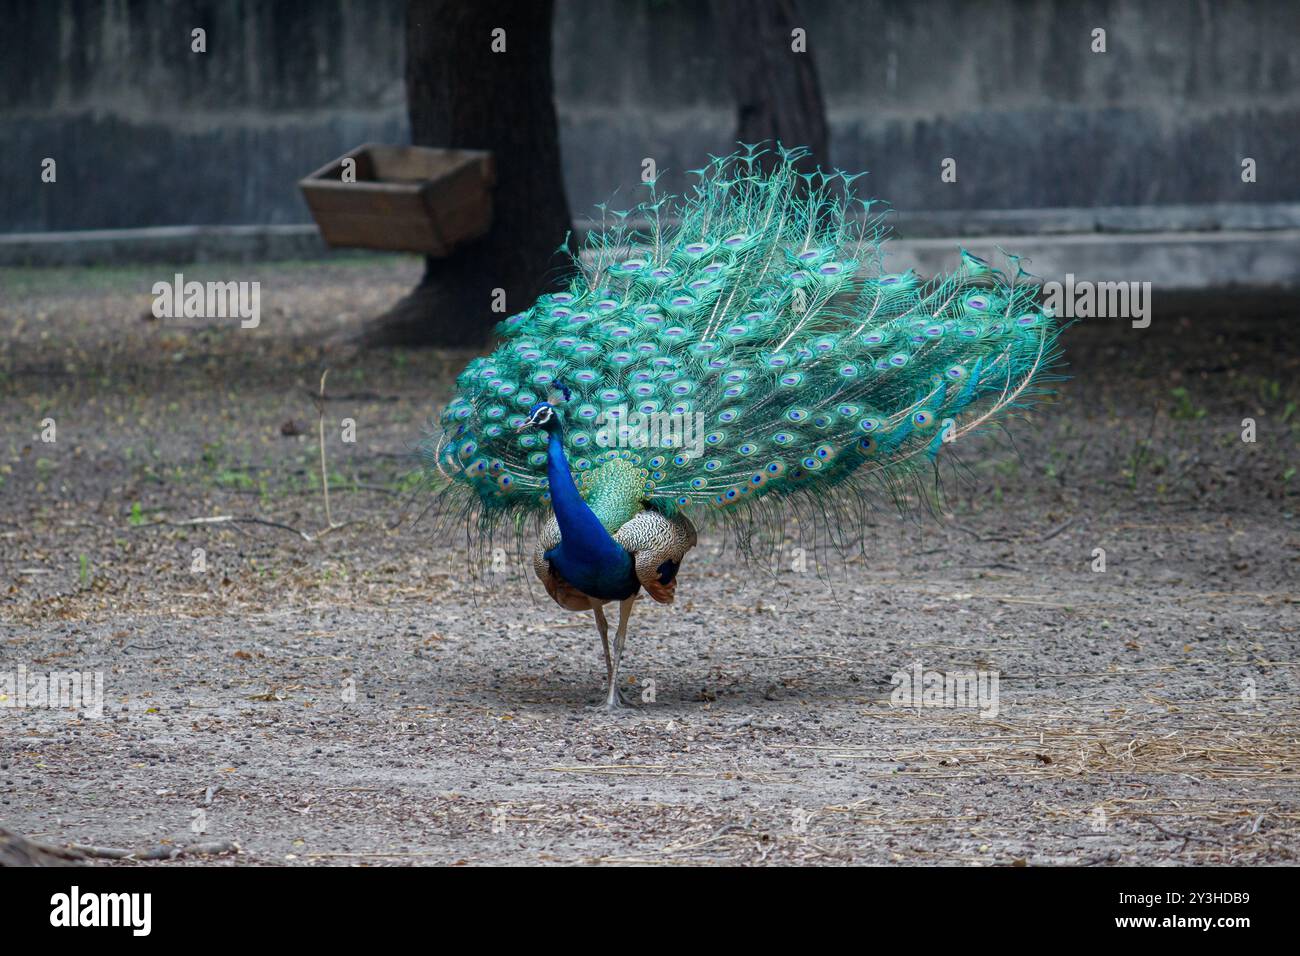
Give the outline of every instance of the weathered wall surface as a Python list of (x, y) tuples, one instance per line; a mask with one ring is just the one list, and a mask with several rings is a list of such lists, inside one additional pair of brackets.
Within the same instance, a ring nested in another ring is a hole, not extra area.
[[(211, 0), (189, 3), (72, 0), (37, 2), (4, 2), (6, 29), (0, 31), (0, 142), (5, 144), (0, 169), (0, 231), (107, 228), (195, 223), (279, 223), (304, 221), (309, 217), (294, 185), (297, 178), (359, 140), (405, 138), (400, 2), (305, 1), (243, 4)], [(40, 161), (48, 156), (58, 161), (58, 184), (40, 184)], [(191, 29), (207, 30), (207, 53), (191, 53)]]
[[(1294, 157), (1300, 139), (1300, 5), (1290, 0), (1156, 0), (1140, 4), (1082, 0), (802, 0), (809, 38), (831, 115), (833, 163), (872, 172), (865, 189), (903, 209), (969, 209), (1300, 200)], [(0, 232), (223, 223), (294, 223), (310, 218), (294, 186), (298, 177), (360, 141), (404, 141), (402, 0), (278, 0), (264, 3), (5, 0), (0, 12)], [(652, 156), (677, 187), (680, 173), (730, 145), (733, 111), (708, 5), (688, 0), (558, 0), (555, 66), (568, 190), (575, 215), (612, 194), (634, 196), (642, 159)], [(58, 184), (40, 184), (40, 162), (47, 155), (58, 160)], [(1090, 52), (1091, 30), (1106, 28), (1108, 53)], [(206, 29), (208, 52), (190, 52), (190, 30)], [(1243, 157), (1257, 160), (1258, 182), (1241, 183)], [(940, 182), (940, 162), (957, 160), (957, 183)]]

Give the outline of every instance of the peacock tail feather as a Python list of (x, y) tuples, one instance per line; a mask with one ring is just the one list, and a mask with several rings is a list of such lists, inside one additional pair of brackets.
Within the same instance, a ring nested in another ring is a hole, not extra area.
[(669, 514), (683, 508), (696, 523), (713, 516), (748, 527), (789, 513), (801, 502), (836, 508), (839, 530), (877, 490), (906, 501), (904, 489), (951, 443), (1041, 396), (1058, 358), (1058, 326), (1013, 256), (1011, 277), (963, 250), (959, 270), (933, 279), (881, 272), (883, 230), (870, 201), (855, 197), (851, 177), (841, 172), (802, 174), (792, 164), (804, 151), (778, 149), (778, 163), (768, 172), (759, 167), (760, 150), (750, 147), (694, 171), (700, 183), (684, 198), (656, 196), (626, 213), (602, 209), (606, 220), (575, 256), (571, 281), (497, 327), (503, 343), (491, 355), (470, 361), (424, 452), (428, 469), (487, 527), (549, 512), (545, 432), (517, 430), (532, 406), (560, 390), (565, 450), (580, 490), (608, 528), (647, 504)]

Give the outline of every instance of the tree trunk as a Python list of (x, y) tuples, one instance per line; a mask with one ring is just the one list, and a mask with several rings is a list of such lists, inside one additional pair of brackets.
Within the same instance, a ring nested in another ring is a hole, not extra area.
[(82, 862), (79, 856), (60, 849), (36, 843), (3, 827), (0, 827), (0, 867), (63, 866), (75, 865)]
[[(737, 140), (745, 143), (778, 142), (787, 147), (806, 147), (812, 154), (796, 165), (805, 170), (829, 165), (828, 126), (809, 36), (804, 35), (805, 52), (795, 52), (793, 30), (808, 28), (794, 0), (715, 0), (713, 10), (723, 47), (727, 55), (728, 72), (738, 108)], [(768, 169), (776, 158), (771, 154), (761, 161)]]
[[(359, 346), (478, 346), (489, 340), (493, 324), (531, 304), (557, 261), (555, 254), (572, 225), (562, 182), (551, 65), (553, 0), (408, 0), (406, 36), (406, 85), (412, 140), (415, 145), (492, 150), (498, 181), (493, 193), (493, 223), (489, 234), (444, 258), (427, 258), (424, 277), (416, 289), (387, 313), (369, 321), (346, 341)], [(501, 305), (498, 290), (504, 291), (504, 313), (493, 308)], [(505, 52), (493, 52), (494, 41), (505, 44)]]

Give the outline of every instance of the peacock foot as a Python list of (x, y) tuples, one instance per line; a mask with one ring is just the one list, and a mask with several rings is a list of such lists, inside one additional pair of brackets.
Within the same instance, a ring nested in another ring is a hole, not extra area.
[(609, 713), (631, 713), (641, 710), (640, 704), (632, 698), (627, 696), (621, 688), (610, 694), (604, 703), (591, 705), (585, 708), (590, 711), (597, 711)]

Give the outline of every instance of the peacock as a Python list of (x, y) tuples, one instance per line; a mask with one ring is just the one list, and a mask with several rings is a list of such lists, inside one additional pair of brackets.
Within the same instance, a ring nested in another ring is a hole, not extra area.
[[(1059, 326), (1015, 256), (1012, 275), (963, 250), (958, 270), (937, 278), (883, 271), (884, 228), (874, 200), (858, 198), (850, 173), (801, 170), (805, 150), (745, 145), (690, 172), (697, 181), (684, 197), (661, 195), (651, 180), (649, 198), (627, 211), (600, 206), (601, 219), (575, 253), (571, 279), (498, 325), (499, 348), (468, 363), (423, 450), (425, 465), (451, 515), (465, 519), (472, 541), (489, 542), (498, 530), (538, 532), (532, 568), (551, 598), (564, 609), (591, 612), (605, 652), (608, 710), (625, 707), (618, 678), (632, 606), (642, 588), (656, 603), (672, 603), (684, 557), (697, 543), (696, 521), (729, 523), (743, 548), (757, 528), (779, 527), (803, 506), (822, 516), (834, 535), (861, 529), (867, 505), (884, 494), (903, 504), (945, 446), (1043, 395), (1059, 361)], [(619, 623), (611, 642), (605, 606), (619, 602)]]

